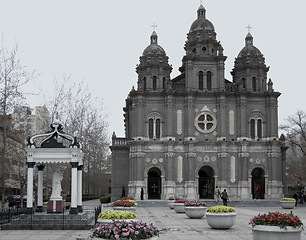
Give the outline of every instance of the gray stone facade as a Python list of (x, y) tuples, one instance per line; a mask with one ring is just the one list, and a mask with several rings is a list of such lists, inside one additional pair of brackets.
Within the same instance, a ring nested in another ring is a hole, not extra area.
[(201, 5), (197, 12), (197, 18), (192, 24), (185, 45), (186, 53), (182, 60), (182, 65), (179, 69), (181, 74), (173, 79), (169, 78), (172, 68), (169, 64), (167, 55), (163, 48), (158, 45), (156, 32), (152, 32), (150, 45), (145, 49), (136, 70), (138, 74), (137, 89), (132, 89), (127, 97), (124, 118), (126, 134), (125, 138), (119, 138), (114, 134), (112, 140), (112, 199), (120, 198), (122, 186), (126, 187), (129, 196), (140, 199), (141, 187), (144, 191), (144, 199), (167, 199), (172, 196), (194, 199), (212, 199), (215, 186), (226, 189), (231, 199), (250, 199), (255, 197), (254, 190), (258, 186), (260, 190), (259, 197), (267, 199), (280, 198), (283, 194), (284, 151), (283, 142), (278, 139), (278, 102), (279, 92), (274, 91), (272, 81), (267, 79), (268, 68), (263, 55), (253, 44), (253, 37), (249, 32), (245, 39), (245, 45), (239, 53), (232, 71), (232, 82), (224, 78), (224, 63), (227, 57), (223, 55), (223, 47), (217, 39), (213, 24), (206, 17), (206, 9)]

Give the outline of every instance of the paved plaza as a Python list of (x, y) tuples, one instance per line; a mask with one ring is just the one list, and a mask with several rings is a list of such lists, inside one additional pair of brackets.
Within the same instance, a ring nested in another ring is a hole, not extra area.
[[(205, 217), (201, 219), (190, 219), (184, 214), (177, 214), (174, 210), (164, 206), (156, 206), (156, 205), (147, 203), (142, 206), (137, 207), (136, 213), (139, 219), (144, 222), (152, 223), (158, 227), (161, 231), (159, 239), (162, 240), (200, 240), (204, 239), (211, 240), (223, 240), (227, 239), (236, 240), (252, 240), (252, 232), (248, 223), (251, 218), (259, 213), (263, 213), (271, 211), (289, 212), (291, 210), (286, 210), (277, 205), (268, 207), (264, 206), (260, 206), (244, 207), (239, 206), (235, 207), (237, 214), (236, 222), (234, 226), (227, 230), (219, 230), (211, 229), (208, 225)], [(91, 232), (90, 230), (82, 230), (78, 231), (74, 230), (14, 230), (0, 230), (0, 240), (24, 240), (22, 239), (32, 240), (88, 240)], [(301, 205), (293, 209), (293, 213), (299, 216), (306, 224), (306, 206)], [(306, 240), (306, 231), (302, 231), (302, 240)], [(107, 210), (112, 208), (105, 206), (102, 209)], [(98, 202), (92, 201), (91, 204), (93, 205)], [(235, 205), (235, 203), (233, 202), (228, 205)]]

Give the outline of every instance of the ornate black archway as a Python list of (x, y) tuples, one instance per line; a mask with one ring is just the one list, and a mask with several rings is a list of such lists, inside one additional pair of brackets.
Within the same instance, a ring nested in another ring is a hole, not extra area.
[(161, 197), (161, 170), (156, 167), (152, 167), (148, 172), (148, 199), (160, 199)]

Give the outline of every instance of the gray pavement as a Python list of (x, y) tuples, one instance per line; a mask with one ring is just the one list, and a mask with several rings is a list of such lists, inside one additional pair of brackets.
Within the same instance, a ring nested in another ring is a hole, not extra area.
[[(271, 211), (289, 212), (290, 210), (283, 209), (275, 203), (274, 206), (261, 206), (241, 207), (239, 206), (235, 207), (237, 214), (235, 226), (227, 230), (219, 230), (211, 229), (208, 225), (205, 217), (201, 219), (190, 219), (184, 214), (179, 214), (170, 208), (166, 207), (164, 203), (159, 206), (155, 202), (151, 208), (149, 202), (146, 202), (145, 206), (138, 206), (136, 212), (139, 220), (156, 225), (161, 230), (159, 240), (200, 240), (204, 239), (211, 240), (222, 240), (226, 239), (239, 240), (252, 240), (252, 232), (249, 224), (248, 223), (251, 218), (259, 213), (263, 213)], [(89, 230), (82, 230), (78, 231), (74, 230), (35, 230), (16, 230), (12, 231), (8, 230), (0, 230), (0, 240), (21, 240), (25, 239), (30, 240), (86, 240), (91, 238), (89, 238), (91, 231)], [(293, 213), (299, 216), (306, 225), (306, 208), (302, 205), (293, 209)], [(95, 201), (86, 202), (85, 208), (95, 206), (99, 202)], [(305, 229), (302, 233), (302, 240), (306, 240), (306, 232)], [(112, 209), (108, 206), (104, 206), (103, 211)], [(228, 204), (231, 205), (235, 205), (234, 202)]]

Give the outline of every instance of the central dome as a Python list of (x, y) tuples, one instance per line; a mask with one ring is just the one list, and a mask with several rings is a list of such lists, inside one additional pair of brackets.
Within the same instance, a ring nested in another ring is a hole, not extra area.
[(205, 15), (206, 11), (202, 4), (198, 10), (198, 17), (192, 24), (190, 28), (189, 34), (190, 33), (197, 30), (206, 30), (215, 31), (213, 24), (208, 20), (206, 19)]

